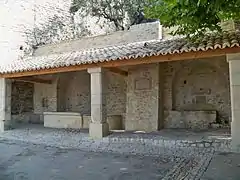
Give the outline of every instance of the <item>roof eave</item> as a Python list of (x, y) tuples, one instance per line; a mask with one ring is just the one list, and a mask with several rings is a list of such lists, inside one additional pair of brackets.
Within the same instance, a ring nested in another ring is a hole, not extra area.
[(205, 51), (187, 52), (171, 54), (147, 57), (134, 59), (134, 58), (130, 59), (126, 59), (110, 61), (106, 61), (88, 64), (83, 64), (71, 66), (58, 67), (50, 69), (43, 69), (28, 71), (9, 73), (0, 74), (1, 79), (2, 78), (12, 78), (28, 76), (39, 75), (52, 74), (66, 72), (78, 71), (85, 70), (89, 68), (100, 67), (106, 68), (110, 67), (129, 66), (133, 65), (146, 64), (162, 62), (173, 61), (183, 60), (194, 59), (206, 58), (210, 57), (223, 56), (227, 54), (238, 53), (240, 52), (240, 47), (234, 47), (232, 48), (216, 49), (212, 49)]

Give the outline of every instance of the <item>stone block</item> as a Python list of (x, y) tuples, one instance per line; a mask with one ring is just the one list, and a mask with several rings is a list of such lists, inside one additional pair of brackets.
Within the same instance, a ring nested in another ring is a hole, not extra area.
[(102, 138), (108, 135), (109, 135), (109, 127), (108, 123), (90, 123), (89, 128), (89, 133), (90, 137), (95, 138), (95, 139)]
[[(111, 115), (107, 116), (107, 122), (109, 125), (109, 130), (120, 130), (124, 129), (122, 127), (122, 116), (120, 115)], [(89, 125), (91, 121), (91, 116), (85, 115), (81, 117), (83, 118), (82, 119), (83, 123), (82, 128), (89, 128)]]
[(67, 128), (80, 129), (82, 126), (82, 117), (80, 113), (62, 112), (44, 112), (44, 127), (59, 128)]
[(89, 128), (89, 125), (91, 121), (91, 116), (89, 115), (83, 115), (82, 117), (82, 121), (83, 125), (82, 123), (82, 128), (87, 128), (85, 129)]

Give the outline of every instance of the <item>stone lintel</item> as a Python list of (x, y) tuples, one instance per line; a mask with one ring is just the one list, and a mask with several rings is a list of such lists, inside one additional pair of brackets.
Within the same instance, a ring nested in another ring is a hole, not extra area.
[(97, 67), (95, 68), (88, 68), (87, 70), (89, 74), (96, 73), (101, 73), (102, 72), (102, 68), (101, 67)]

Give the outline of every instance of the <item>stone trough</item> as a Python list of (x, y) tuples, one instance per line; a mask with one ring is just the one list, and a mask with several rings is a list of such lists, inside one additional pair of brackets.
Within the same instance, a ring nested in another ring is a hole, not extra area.
[(166, 118), (165, 123), (165, 127), (168, 128), (186, 129), (205, 130), (209, 129), (209, 126), (214, 123), (216, 122), (217, 114), (217, 112), (215, 111), (177, 111), (171, 110), (173, 111), (169, 111), (165, 112), (165, 116)]
[[(44, 123), (44, 127), (56, 128), (60, 128), (79, 129), (87, 129), (89, 128), (89, 124), (91, 121), (91, 116), (89, 115), (81, 115), (81, 113), (73, 112), (44, 112), (43, 115)], [(122, 130), (122, 116), (120, 115), (110, 115), (108, 116), (107, 117), (107, 121), (109, 125), (109, 129), (112, 130)]]

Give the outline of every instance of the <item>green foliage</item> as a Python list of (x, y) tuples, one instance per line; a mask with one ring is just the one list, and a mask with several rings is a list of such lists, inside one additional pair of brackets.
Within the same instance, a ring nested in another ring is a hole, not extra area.
[(239, 20), (240, 16), (240, 0), (149, 0), (151, 5), (145, 8), (145, 13), (147, 17), (156, 18), (160, 19), (161, 23), (167, 27), (171, 27), (176, 26), (177, 30), (173, 34), (185, 35), (189, 36), (194, 35), (202, 35), (208, 31), (217, 31), (217, 32), (221, 31), (220, 22), (232, 19), (233, 20)]
[(100, 18), (104, 18), (110, 22), (114, 23), (116, 30), (123, 30), (127, 28), (128, 28), (129, 24), (133, 23), (137, 13), (143, 10), (143, 9), (146, 4), (146, 0), (73, 0), (72, 3), (70, 10), (71, 13), (76, 13), (78, 12), (82, 14), (80, 15), (91, 15)]

